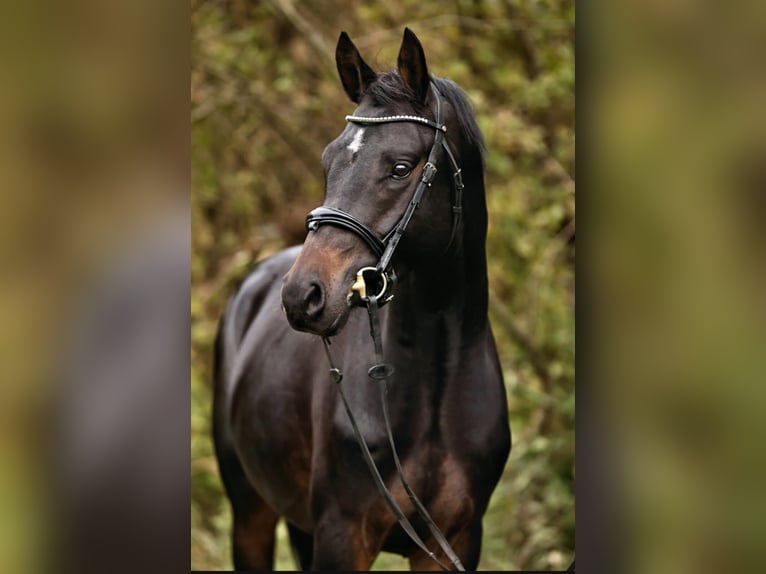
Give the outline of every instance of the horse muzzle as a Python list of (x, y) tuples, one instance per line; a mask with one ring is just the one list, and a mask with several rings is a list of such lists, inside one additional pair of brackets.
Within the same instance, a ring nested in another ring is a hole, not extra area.
[[(355, 302), (350, 295), (358, 270), (369, 263), (369, 255), (364, 247), (357, 242), (354, 237), (342, 231), (328, 227), (323, 229), (322, 238), (311, 234), (298, 257), (284, 278), (281, 297), (283, 309), (291, 328), (323, 336), (331, 336), (340, 331), (347, 322), (349, 313)], [(373, 288), (372, 280), (368, 288)]]

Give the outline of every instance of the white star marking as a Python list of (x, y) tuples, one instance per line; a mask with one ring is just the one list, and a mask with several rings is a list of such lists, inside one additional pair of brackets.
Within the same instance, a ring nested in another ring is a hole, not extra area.
[(362, 140), (364, 133), (364, 128), (359, 128), (354, 135), (352, 140), (347, 147), (353, 154), (359, 151), (363, 144)]

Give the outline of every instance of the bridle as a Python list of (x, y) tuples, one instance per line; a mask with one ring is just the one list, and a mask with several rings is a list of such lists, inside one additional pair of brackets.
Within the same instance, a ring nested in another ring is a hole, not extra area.
[[(445, 138), (446, 126), (442, 123), (440, 95), (432, 81), (432, 87), (436, 102), (435, 121), (420, 116), (402, 115), (377, 117), (345, 116), (348, 122), (370, 125), (398, 122), (409, 122), (427, 125), (435, 130), (435, 138), (419, 181), (407, 208), (392, 229), (381, 239), (368, 226), (348, 213), (339, 209), (325, 206), (316, 208), (307, 215), (306, 224), (310, 233), (320, 226), (328, 224), (348, 230), (360, 237), (379, 259), (375, 267), (364, 267), (359, 270), (350, 294), (357, 293), (360, 302), (367, 307), (376, 362), (367, 372), (371, 379), (378, 381), (386, 431), (399, 478), (410, 500), (441, 548), (458, 571), (465, 570), (460, 560), (406, 480), (394, 441), (387, 405), (387, 380), (394, 372), (393, 366), (384, 362), (378, 309), (393, 298), (393, 288), (396, 279), (391, 263), (396, 248), (426, 190), (430, 187), (437, 172), (436, 165), (441, 148), (445, 150), (453, 170), (454, 192), (452, 204), (452, 229), (445, 253), (451, 248), (456, 238), (462, 215), (462, 194), (464, 187), (460, 168)], [(330, 350), (330, 340), (323, 336), (323, 343), (330, 369), (330, 375), (336, 385), (356, 437), (379, 492), (386, 501), (404, 530), (417, 546), (422, 550), (444, 570), (449, 570), (425, 544), (392, 496), (385, 484), (356, 422), (341, 384), (344, 375), (335, 365)]]
[(437, 171), (436, 165), (442, 147), (446, 153), (453, 171), (454, 194), (452, 200), (452, 227), (445, 253), (451, 248), (455, 241), (462, 216), (462, 195), (464, 187), (461, 170), (445, 138), (446, 125), (442, 124), (441, 99), (437, 88), (432, 81), (431, 85), (435, 98), (435, 121), (420, 116), (408, 115), (399, 115), (375, 117), (368, 117), (349, 115), (345, 117), (346, 121), (357, 124), (372, 125), (400, 122), (416, 123), (428, 126), (435, 130), (434, 142), (422, 171), (419, 182), (407, 207), (395, 225), (382, 239), (363, 222), (343, 210), (326, 206), (319, 207), (311, 211), (306, 218), (306, 225), (309, 232), (314, 231), (321, 225), (331, 225), (345, 229), (357, 235), (379, 259), (375, 267), (365, 267), (359, 270), (352, 291), (359, 294), (359, 302), (367, 303), (367, 291), (371, 286), (381, 306), (392, 300), (396, 276), (391, 266), (392, 258), (401, 238), (405, 231), (426, 190), (430, 188)]

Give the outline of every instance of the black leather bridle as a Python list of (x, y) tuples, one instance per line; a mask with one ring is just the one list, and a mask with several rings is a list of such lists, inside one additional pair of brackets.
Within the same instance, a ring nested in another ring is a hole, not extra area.
[(350, 231), (358, 236), (379, 259), (375, 267), (366, 267), (358, 270), (357, 281), (351, 289), (359, 294), (361, 302), (366, 303), (368, 287), (373, 287), (381, 306), (393, 299), (393, 288), (396, 276), (391, 266), (391, 261), (401, 238), (421, 200), (426, 190), (430, 187), (437, 172), (437, 162), (442, 147), (446, 153), (453, 171), (454, 194), (452, 200), (452, 225), (450, 237), (445, 252), (449, 250), (455, 240), (462, 216), (462, 195), (464, 187), (461, 169), (445, 138), (447, 128), (442, 122), (440, 94), (432, 81), (431, 85), (435, 98), (435, 121), (420, 116), (402, 115), (371, 117), (349, 115), (345, 118), (348, 122), (365, 125), (374, 125), (399, 122), (419, 123), (435, 129), (435, 138), (415, 191), (405, 211), (390, 231), (382, 239), (364, 223), (347, 212), (333, 207), (321, 206), (311, 211), (306, 218), (306, 225), (309, 232), (314, 231), (321, 225), (333, 225)]
[[(413, 122), (429, 126), (435, 130), (434, 142), (414, 193), (406, 209), (392, 229), (381, 239), (368, 226), (345, 211), (327, 206), (318, 207), (308, 214), (306, 224), (310, 233), (322, 225), (333, 225), (350, 231), (362, 239), (379, 259), (375, 267), (365, 267), (359, 270), (349, 296), (356, 292), (359, 296), (359, 301), (367, 307), (376, 362), (368, 371), (368, 377), (379, 382), (380, 395), (386, 431), (400, 481), (415, 509), (427, 525), (438, 544), (457, 570), (465, 570), (460, 560), (407, 482), (395, 445), (387, 405), (387, 380), (394, 372), (393, 366), (384, 362), (378, 308), (392, 299), (395, 275), (391, 266), (391, 260), (400, 240), (425, 192), (431, 185), (437, 171), (436, 163), (441, 149), (445, 150), (453, 169), (454, 191), (452, 210), (452, 228), (445, 254), (454, 243), (462, 215), (462, 194), (464, 187), (460, 168), (445, 138), (446, 126), (442, 124), (440, 96), (436, 86), (431, 83), (436, 102), (435, 122), (424, 117), (405, 115), (374, 117), (346, 116), (346, 121), (369, 125), (398, 122)], [(341, 383), (343, 374), (333, 361), (328, 337), (322, 337), (332, 379), (336, 383), (338, 391), (365, 459), (378, 489), (404, 530), (417, 546), (422, 550), (444, 570), (449, 570), (425, 544), (392, 496), (385, 484), (355, 420)]]

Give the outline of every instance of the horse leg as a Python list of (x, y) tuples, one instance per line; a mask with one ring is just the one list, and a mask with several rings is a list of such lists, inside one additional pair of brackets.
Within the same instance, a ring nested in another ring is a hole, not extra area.
[(338, 515), (329, 516), (325, 515), (315, 528), (312, 570), (329, 571), (358, 571), (369, 570), (378, 552), (371, 552), (365, 545), (362, 533), (361, 522), (353, 523)]
[(219, 448), (217, 452), (222, 481), (231, 504), (233, 517), (232, 536), (233, 561), (235, 570), (257, 570), (262, 571), (273, 570), (276, 527), (279, 517), (250, 485), (235, 453), (229, 449)]
[(311, 567), (311, 562), (313, 554), (313, 537), (294, 526), (288, 522), (287, 525), (291, 546), (293, 553), (294, 560), (301, 570), (309, 570)]
[(234, 517), (232, 533), (233, 559), (235, 570), (246, 570), (269, 571), (273, 570), (275, 539), (275, 531), (279, 516), (258, 497), (258, 502), (254, 499), (250, 500), (247, 505), (237, 509), (233, 503)]
[[(447, 538), (449, 543), (467, 571), (476, 571), (479, 560), (482, 540), (482, 528), (481, 521), (475, 524), (461, 529)], [(434, 571), (441, 570), (440, 566), (423, 551), (419, 549), (409, 557), (411, 571)], [(433, 536), (428, 536), (424, 541), (427, 547), (431, 549), (439, 560), (448, 567), (452, 566), (451, 562), (439, 546)]]

